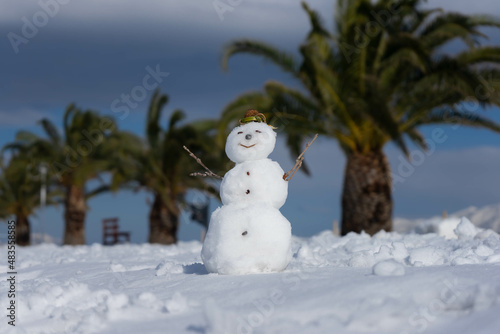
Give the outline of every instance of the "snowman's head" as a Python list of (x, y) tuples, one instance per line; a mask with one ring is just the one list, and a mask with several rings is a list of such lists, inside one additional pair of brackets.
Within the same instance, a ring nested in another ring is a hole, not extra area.
[(270, 126), (265, 123), (251, 122), (239, 126), (232, 130), (227, 139), (225, 150), (227, 155), (230, 160), (236, 163), (240, 163), (246, 161), (258, 160), (267, 158), (274, 149), (276, 141), (276, 134)]

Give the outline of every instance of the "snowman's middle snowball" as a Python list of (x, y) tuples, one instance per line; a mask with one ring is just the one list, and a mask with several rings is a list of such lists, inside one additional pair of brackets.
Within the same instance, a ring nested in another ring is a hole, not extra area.
[(234, 168), (227, 172), (222, 181), (220, 191), (222, 202), (225, 205), (236, 203), (246, 203), (265, 202), (273, 207), (277, 209), (281, 208), (285, 203), (288, 193), (288, 182), (282, 179), (284, 172), (278, 163), (267, 158), (258, 160), (241, 162), (237, 164)]

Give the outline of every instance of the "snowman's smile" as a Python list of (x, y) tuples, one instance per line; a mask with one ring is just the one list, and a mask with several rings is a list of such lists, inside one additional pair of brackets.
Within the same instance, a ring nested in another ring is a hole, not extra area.
[(248, 146), (244, 145), (240, 143), (239, 145), (245, 147), (246, 148), (250, 148), (255, 146), (257, 144), (255, 144)]

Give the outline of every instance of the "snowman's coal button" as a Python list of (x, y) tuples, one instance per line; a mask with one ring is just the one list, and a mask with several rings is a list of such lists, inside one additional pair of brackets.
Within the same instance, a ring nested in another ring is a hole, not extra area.
[(251, 191), (247, 189), (246, 192), (246, 194), (249, 194), (250, 192)]
[(248, 171), (245, 173), (248, 175), (250, 175), (250, 172)]
[(242, 234), (242, 236), (244, 236), (248, 234), (247, 230), (246, 232), (245, 230)]

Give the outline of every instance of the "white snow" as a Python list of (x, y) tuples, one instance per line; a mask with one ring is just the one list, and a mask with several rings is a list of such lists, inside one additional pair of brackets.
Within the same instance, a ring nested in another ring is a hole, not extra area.
[[(183, 242), (173, 246), (134, 244), (106, 247), (97, 244), (73, 247), (48, 244), (22, 248), (17, 250), (17, 313), (16, 328), (7, 325), (6, 316), (0, 323), (0, 333), (183, 333), (190, 334), (289, 333), (455, 333), (498, 333), (500, 321), (500, 235), (475, 228), (474, 234), (467, 223), (457, 225), (455, 238), (448, 239), (435, 233), (425, 234), (406, 234), (381, 232), (373, 236), (352, 233), (338, 238), (329, 230), (310, 238), (293, 238), (293, 259), (283, 272), (245, 275), (228, 275), (208, 274), (200, 259), (201, 242)], [(8, 282), (4, 278), (0, 282), (0, 306), (6, 311)], [(4, 274), (7, 270), (6, 256), (1, 256), (0, 268)], [(1, 254), (6, 254), (6, 245), (1, 245)]]
[(379, 262), (373, 266), (373, 273), (374, 275), (383, 276), (400, 276), (404, 275), (405, 271), (404, 266), (400, 263), (394, 260), (390, 259), (391, 260), (384, 260)]
[(478, 231), (475, 227), (467, 218), (463, 217), (462, 217), (459, 223), (455, 229), (454, 230), (454, 234), (460, 239), (474, 238)]

